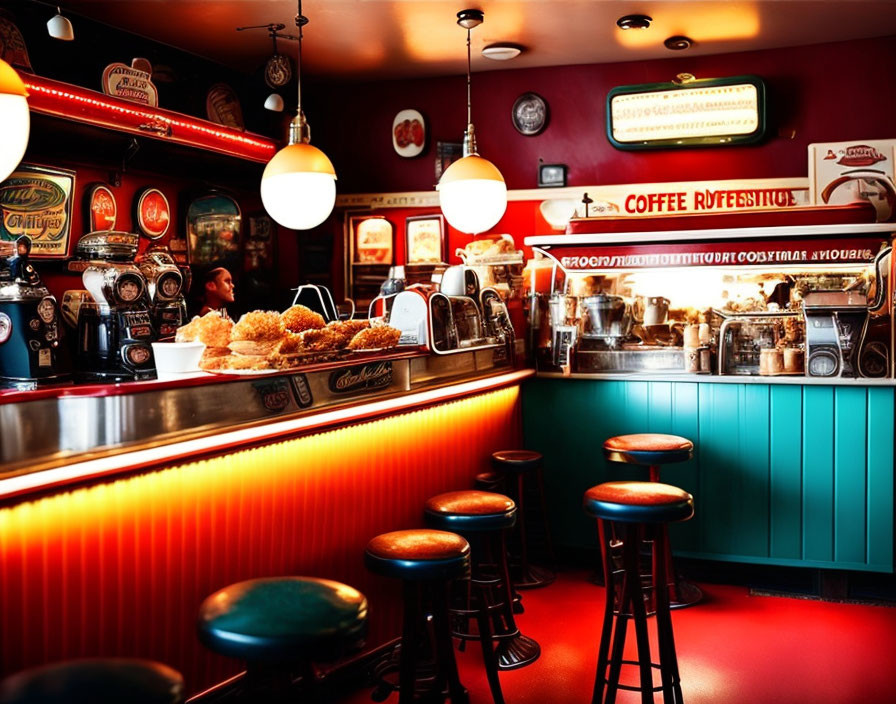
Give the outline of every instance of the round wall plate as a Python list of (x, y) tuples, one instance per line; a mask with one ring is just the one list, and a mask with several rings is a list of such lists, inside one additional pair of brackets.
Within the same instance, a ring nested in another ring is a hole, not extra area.
[(392, 131), (392, 139), (393, 147), (400, 156), (408, 158), (417, 156), (423, 152), (426, 140), (426, 127), (424, 118), (419, 111), (412, 109), (406, 109), (398, 112), (393, 120)]
[(160, 239), (168, 232), (171, 216), (168, 200), (161, 191), (155, 188), (147, 188), (139, 196), (136, 207), (138, 228), (143, 235), (152, 240)]
[(518, 132), (526, 136), (535, 136), (544, 130), (548, 119), (548, 106), (544, 98), (533, 92), (528, 92), (519, 96), (513, 106), (511, 116), (513, 125)]

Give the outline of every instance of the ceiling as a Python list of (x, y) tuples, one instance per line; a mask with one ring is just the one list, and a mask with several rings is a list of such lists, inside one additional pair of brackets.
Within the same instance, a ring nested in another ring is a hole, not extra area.
[[(473, 70), (646, 60), (681, 55), (665, 48), (662, 41), (672, 35), (686, 35), (695, 42), (687, 52), (694, 55), (745, 51), (896, 34), (896, 3), (892, 0), (781, 0), (693, 2), (666, 0), (623, 2), (612, 0), (487, 0), (480, 2), (432, 0), (303, 0), (303, 12), (309, 19), (303, 44), (303, 70), (312, 75), (349, 78), (392, 78), (462, 74), (465, 63), (465, 32), (455, 24), (456, 11), (470, 7), (485, 11), (485, 23), (472, 31)], [(295, 33), (296, 0), (71, 0), (61, 5), (77, 24), (77, 15), (90, 17), (250, 73), (258, 69), (272, 52), (271, 41), (264, 30), (235, 32), (237, 26), (286, 23), (285, 33)], [(480, 56), (481, 47), (496, 42), (513, 42), (526, 48), (522, 55), (510, 62), (497, 62)], [(615, 20), (628, 13), (643, 13), (654, 19), (647, 30), (619, 30)], [(295, 42), (280, 41), (280, 52), (295, 57)]]

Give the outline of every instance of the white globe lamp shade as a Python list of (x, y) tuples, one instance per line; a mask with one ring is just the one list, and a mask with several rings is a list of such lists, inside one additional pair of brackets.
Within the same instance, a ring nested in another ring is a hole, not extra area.
[(477, 155), (469, 155), (453, 163), (443, 174), (438, 187), (441, 210), (449, 224), (454, 228), (464, 233), (477, 234), (487, 231), (497, 224), (506, 211), (507, 201), (507, 190), (505, 182), (499, 170), (489, 161)]
[(22, 160), (28, 144), (30, 128), (30, 114), (27, 101), (27, 91), (24, 83), (17, 72), (7, 63), (0, 59), (0, 136), (0, 181), (4, 180), (12, 173)]
[(286, 146), (277, 153), (266, 166), (261, 183), (261, 198), (266, 211), (281, 226), (296, 230), (307, 230), (320, 225), (332, 212), (335, 202), (336, 191), (335, 184), (336, 176), (332, 163), (322, 151), (306, 143), (299, 143)]

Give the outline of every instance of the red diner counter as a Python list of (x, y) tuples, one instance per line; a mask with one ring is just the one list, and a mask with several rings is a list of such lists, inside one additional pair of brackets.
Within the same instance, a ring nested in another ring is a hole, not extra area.
[(2, 552), (0, 648), (3, 675), (45, 662), (88, 656), (134, 656), (164, 661), (184, 673), (189, 693), (196, 694), (239, 673), (239, 663), (207, 652), (195, 637), (195, 619), (200, 601), (219, 588), (244, 579), (281, 575), (312, 575), (351, 584), (366, 594), (371, 605), (368, 651), (397, 638), (402, 604), (386, 579), (369, 574), (363, 566), (363, 549), (372, 535), (422, 525), (422, 503), (433, 494), (472, 486), (474, 474), (486, 469), (491, 451), (519, 447), (521, 431), (520, 383), (531, 374), (483, 350), (442, 357), (414, 351), (375, 357), (335, 361), (291, 372), (231, 377), (205, 374), (174, 379), (101, 386), (76, 386), (0, 394), (4, 433), (0, 479), (0, 548)]

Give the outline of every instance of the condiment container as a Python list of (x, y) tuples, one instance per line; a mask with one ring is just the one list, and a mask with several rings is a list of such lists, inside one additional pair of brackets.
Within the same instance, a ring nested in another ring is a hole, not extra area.
[(800, 348), (793, 347), (784, 349), (784, 371), (788, 373), (793, 373), (795, 374), (804, 372), (804, 351)]

